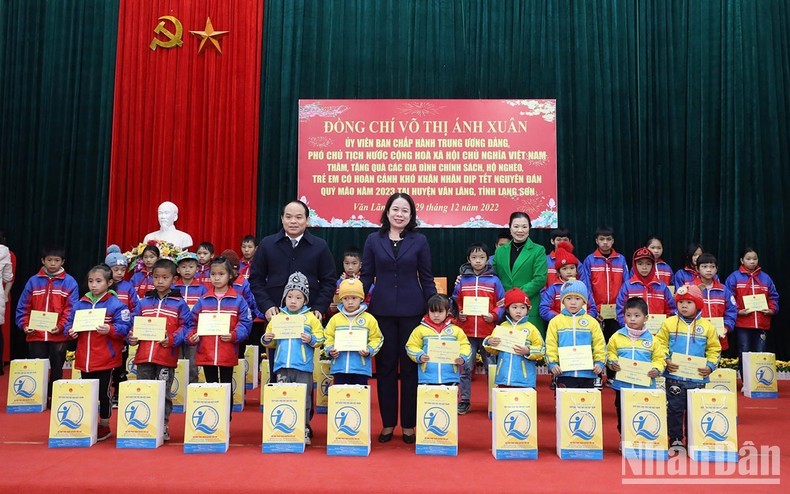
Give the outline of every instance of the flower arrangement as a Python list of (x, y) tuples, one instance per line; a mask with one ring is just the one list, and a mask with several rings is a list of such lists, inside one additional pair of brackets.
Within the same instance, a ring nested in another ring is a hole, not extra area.
[(139, 271), (143, 269), (142, 254), (146, 247), (151, 246), (156, 246), (160, 253), (160, 257), (175, 260), (183, 252), (181, 248), (169, 242), (158, 240), (150, 240), (147, 242), (142, 242), (123, 254), (126, 258), (129, 264), (129, 270)]

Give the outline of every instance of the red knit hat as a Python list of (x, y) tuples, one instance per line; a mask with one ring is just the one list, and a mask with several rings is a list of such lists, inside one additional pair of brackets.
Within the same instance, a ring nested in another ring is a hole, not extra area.
[(633, 255), (632, 262), (635, 266), (637, 261), (643, 259), (647, 259), (654, 263), (655, 263), (655, 257), (653, 253), (648, 249), (645, 246), (636, 250)]
[(558, 271), (562, 267), (568, 265), (576, 265), (578, 268), (579, 260), (573, 254), (573, 246), (570, 242), (562, 241), (555, 244), (555, 267)]
[(698, 286), (686, 284), (676, 290), (675, 295), (675, 299), (677, 302), (684, 300), (692, 301), (698, 310), (702, 309), (704, 303), (702, 293)]
[(505, 292), (504, 303), (505, 308), (506, 308), (513, 304), (518, 303), (522, 303), (526, 304), (528, 308), (532, 308), (528, 297), (519, 287), (515, 287)]

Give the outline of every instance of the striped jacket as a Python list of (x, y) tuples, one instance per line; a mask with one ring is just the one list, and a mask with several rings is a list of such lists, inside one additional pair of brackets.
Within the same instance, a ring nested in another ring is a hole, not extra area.
[(621, 287), (629, 279), (629, 271), (625, 257), (613, 250), (607, 258), (597, 249), (585, 259), (580, 270), (580, 279), (586, 279), (592, 288), (593, 297), (598, 304), (596, 308), (600, 313), (600, 305), (607, 304), (614, 304)]
[(697, 271), (692, 268), (685, 266), (685, 267), (675, 272), (672, 281), (672, 285), (676, 287), (676, 289), (681, 287), (687, 284), (698, 283), (699, 281), (699, 275)]
[[(561, 296), (561, 289), (564, 282), (558, 277), (553, 284), (545, 288), (541, 292), (541, 297), (539, 311), (542, 318), (548, 322), (562, 311)], [(589, 297), (588, 296), (587, 313), (593, 317), (598, 317), (598, 311), (593, 294), (593, 291), (586, 280), (582, 280), (587, 286)]]
[(627, 283), (623, 285), (617, 298), (616, 307), (616, 318), (621, 327), (625, 325), (624, 318), (624, 309), (627, 300), (631, 298), (640, 297), (644, 299), (648, 306), (648, 314), (664, 314), (668, 317), (672, 315), (676, 312), (676, 305), (672, 294), (668, 288), (664, 283), (654, 279), (649, 282), (647, 286), (634, 276)]
[[(139, 341), (134, 363), (151, 363), (173, 368), (177, 366), (179, 353), (179, 346), (185, 342), (187, 333), (191, 320), (191, 313), (179, 290), (174, 288), (165, 298), (159, 298), (156, 291), (149, 292), (140, 301), (133, 313), (133, 316), (166, 318), (166, 336), (169, 343), (164, 348), (159, 342), (151, 341)], [(135, 334), (133, 328), (131, 334)]]
[[(90, 292), (81, 298), (75, 306), (75, 310), (95, 309), (106, 308), (105, 323), (111, 327), (109, 333), (102, 335), (95, 331), (77, 332), (77, 348), (75, 354), (74, 367), (83, 372), (93, 372), (117, 368), (123, 364), (122, 354), (123, 346), (131, 324), (130, 312), (127, 306), (116, 297), (113, 291), (108, 291), (99, 300), (95, 300)], [(73, 317), (64, 330), (64, 335), (68, 335), (73, 323)]]
[[(599, 365), (603, 370), (606, 360), (606, 353), (605, 340), (600, 326), (597, 320), (588, 314), (583, 308), (575, 315), (571, 315), (567, 309), (563, 309), (560, 314), (550, 321), (547, 329), (546, 342), (546, 360), (549, 370), (558, 365), (562, 366), (559, 356), (559, 348), (583, 345), (591, 345), (593, 363)], [(595, 378), (596, 374), (591, 370), (579, 370), (577, 371), (563, 371), (561, 377)]]
[(406, 351), (409, 357), (418, 364), (418, 383), (423, 384), (439, 384), (460, 383), (460, 366), (455, 364), (445, 364), (433, 362), (420, 362), (421, 356), (428, 353), (428, 342), (432, 340), (441, 340), (458, 341), (460, 345), (460, 356), (465, 363), (471, 356), (471, 348), (468, 339), (463, 330), (454, 324), (451, 318), (438, 325), (431, 322), (428, 316), (424, 316), (420, 324), (412, 332), (406, 344)]
[(373, 316), (366, 312), (367, 307), (364, 303), (356, 313), (347, 313), (341, 303), (338, 307), (339, 312), (330, 319), (324, 331), (324, 345), (327, 356), (334, 347), (337, 331), (359, 330), (367, 332), (367, 349), (370, 354), (366, 357), (361, 355), (357, 352), (341, 351), (336, 358), (331, 359), (330, 374), (340, 373), (372, 376), (372, 359), (379, 351), (383, 343), (383, 337), (377, 321)]
[(173, 285), (173, 287), (178, 289), (182, 297), (190, 310), (194, 307), (201, 298), (207, 293), (208, 289), (204, 284), (198, 282), (196, 278), (194, 278), (189, 285), (185, 285), (181, 279), (177, 280)]
[[(734, 294), (738, 310), (744, 309), (743, 296), (748, 295), (764, 294), (766, 298), (768, 306), (775, 314), (779, 309), (779, 295), (771, 278), (758, 267), (753, 273), (749, 273), (742, 265), (738, 270), (734, 272), (726, 279), (725, 286)], [(735, 326), (745, 328), (758, 328), (764, 330), (769, 330), (771, 317), (759, 312), (754, 312), (746, 315), (737, 315)]]
[(491, 355), (498, 355), (495, 382), (498, 385), (514, 387), (536, 387), (536, 361), (542, 359), (545, 352), (545, 345), (538, 329), (532, 324), (528, 322), (528, 317), (524, 317), (521, 321), (515, 323), (506, 315), (506, 320), (502, 323), (502, 327), (511, 328), (523, 331), (525, 339), (523, 345), (532, 347), (540, 350), (525, 356), (507, 352), (501, 352), (489, 346), (490, 336), (484, 340), (483, 344)]
[[(674, 316), (667, 319), (663, 324), (656, 337), (665, 353), (665, 358), (671, 360), (674, 354), (682, 354), (706, 358), (708, 367), (712, 370), (716, 369), (720, 360), (721, 346), (715, 329), (707, 319), (701, 318), (699, 312), (693, 321), (687, 322), (680, 316)], [(710, 378), (701, 376), (697, 379), (688, 379), (672, 375), (665, 368), (664, 375), (676, 380), (707, 383)]]
[(204, 264), (198, 263), (197, 270), (194, 279), (200, 283), (205, 284), (208, 290), (212, 285), (210, 279), (210, 263)]
[[(627, 327), (623, 327), (610, 337), (607, 347), (607, 364), (618, 363), (620, 358), (626, 358), (642, 362), (650, 362), (653, 368), (660, 373), (665, 369), (665, 353), (663, 347), (649, 331), (645, 331), (640, 337), (633, 339), (629, 336)], [(627, 388), (656, 388), (655, 379), (651, 379), (651, 386), (644, 386), (620, 381), (615, 378), (612, 383), (612, 388), (616, 390)]]
[(143, 298), (147, 292), (156, 289), (153, 285), (152, 271), (149, 271), (144, 268), (139, 271), (135, 272), (132, 276), (130, 280), (136, 291), (139, 298)]
[(702, 284), (698, 284), (703, 296), (702, 318), (711, 318), (722, 317), (726, 328), (730, 333), (734, 329), (738, 311), (736, 300), (734, 296), (729, 289), (714, 279), (711, 289), (709, 289)]
[(671, 285), (673, 282), (673, 272), (669, 264), (661, 259), (657, 259), (655, 263), (654, 269), (657, 277), (659, 281), (661, 281), (667, 285)]
[(121, 280), (120, 282), (116, 282), (113, 288), (119, 300), (125, 304), (126, 304), (130, 311), (134, 311), (139, 301), (139, 298), (136, 290), (133, 284), (128, 280)]
[(53, 334), (47, 331), (35, 331), (26, 335), (26, 342), (45, 341), (61, 342), (69, 340), (62, 331), (70, 323), (73, 316), (74, 307), (80, 299), (78, 285), (74, 278), (62, 270), (57, 274), (50, 277), (42, 267), (39, 272), (30, 278), (26, 284), (19, 300), (16, 311), (16, 324), (21, 329), (28, 327), (30, 316), (32, 310), (58, 313), (57, 327), (59, 331)]
[(192, 316), (189, 327), (188, 338), (197, 333), (199, 319), (202, 315), (210, 317), (211, 314), (230, 314), (230, 333), (232, 337), (230, 342), (222, 341), (219, 336), (202, 336), (198, 342), (195, 361), (197, 365), (207, 365), (229, 367), (235, 367), (238, 363), (239, 343), (247, 339), (251, 329), (252, 319), (250, 311), (244, 298), (230, 286), (225, 294), (218, 296), (212, 287), (198, 302), (192, 310)]
[(459, 311), (463, 311), (464, 297), (482, 297), (488, 299), (488, 312), (493, 315), (493, 321), (489, 323), (484, 320), (482, 316), (466, 316), (466, 321), (457, 321), (457, 325), (463, 330), (467, 337), (484, 338), (490, 335), (494, 327), (504, 314), (504, 289), (499, 279), (491, 266), (486, 266), (481, 274), (476, 275), (468, 262), (460, 267), (460, 282), (455, 286), (452, 297), (458, 305)]

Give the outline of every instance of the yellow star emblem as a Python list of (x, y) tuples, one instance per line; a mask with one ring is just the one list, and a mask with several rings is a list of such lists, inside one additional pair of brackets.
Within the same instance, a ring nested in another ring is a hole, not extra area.
[(207, 40), (210, 41), (221, 54), (222, 53), (218, 38), (228, 33), (230, 31), (216, 31), (212, 25), (210, 17), (207, 17), (206, 25), (203, 31), (189, 31), (194, 35), (199, 36), (201, 40), (199, 47), (198, 53), (201, 53)]

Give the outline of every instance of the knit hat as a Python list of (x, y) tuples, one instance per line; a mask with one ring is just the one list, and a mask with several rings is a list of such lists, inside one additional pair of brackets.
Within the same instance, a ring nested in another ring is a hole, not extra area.
[(577, 295), (581, 297), (586, 304), (588, 301), (588, 291), (586, 285), (582, 281), (576, 280), (569, 280), (562, 285), (561, 292), (561, 302), (568, 296), (573, 295)]
[(227, 249), (221, 253), (221, 256), (227, 258), (230, 262), (234, 270), (239, 270), (240, 262), (238, 254), (232, 249)]
[(185, 252), (180, 253), (176, 259), (176, 263), (179, 264), (183, 261), (188, 260), (192, 260), (196, 262), (198, 262), (198, 258), (196, 254), (196, 253), (184, 251)]
[(513, 304), (518, 303), (522, 303), (526, 304), (528, 308), (531, 308), (531, 304), (529, 298), (519, 287), (515, 287), (505, 292), (504, 303), (505, 308), (506, 308)]
[(696, 305), (697, 310), (701, 310), (703, 307), (703, 298), (701, 290), (695, 285), (687, 285), (682, 286), (677, 289), (675, 294), (675, 298), (677, 302), (684, 300), (692, 301)]
[(655, 257), (651, 251), (645, 247), (641, 247), (634, 252), (632, 260), (634, 266), (638, 260), (645, 259), (649, 260), (655, 264)]
[(362, 284), (359, 280), (353, 278), (349, 278), (342, 281), (339, 286), (338, 295), (340, 299), (347, 296), (353, 296), (364, 300), (364, 292)]
[(125, 256), (121, 252), (120, 247), (112, 243), (107, 249), (107, 255), (105, 259), (105, 264), (111, 267), (114, 266), (128, 266), (128, 261)]
[(289, 291), (297, 290), (303, 293), (305, 298), (305, 305), (307, 305), (309, 301), (309, 282), (305, 275), (297, 271), (290, 275), (287, 283), (286, 283), (282, 298), (283, 303)]
[(573, 254), (573, 245), (569, 242), (562, 241), (557, 243), (555, 246), (555, 267), (558, 271), (562, 267), (568, 265), (574, 265), (578, 266), (579, 260)]

